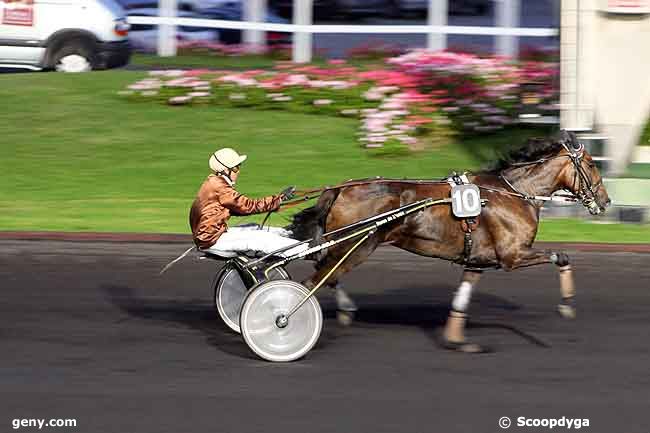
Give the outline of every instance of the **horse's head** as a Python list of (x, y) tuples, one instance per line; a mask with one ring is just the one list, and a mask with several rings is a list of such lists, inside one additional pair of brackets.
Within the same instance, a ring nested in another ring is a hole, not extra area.
[(563, 148), (560, 152), (560, 156), (566, 156), (566, 161), (560, 173), (561, 178), (560, 183), (563, 188), (574, 194), (589, 211), (593, 216), (602, 213), (612, 203), (603, 184), (601, 175), (592, 157), (581, 142), (580, 143), (574, 133), (562, 130), (560, 134), (559, 140)]

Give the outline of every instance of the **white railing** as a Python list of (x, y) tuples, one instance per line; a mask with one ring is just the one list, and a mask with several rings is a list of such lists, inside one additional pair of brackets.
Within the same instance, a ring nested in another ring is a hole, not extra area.
[[(446, 47), (446, 40), (432, 37), (436, 35), (477, 35), (498, 36), (497, 48), (500, 55), (515, 56), (518, 49), (515, 38), (524, 36), (529, 37), (551, 37), (559, 35), (557, 28), (528, 28), (514, 27), (518, 21), (519, 0), (500, 0), (497, 16), (504, 26), (467, 26), (429, 25), (325, 25), (303, 24), (279, 24), (251, 21), (235, 21), (174, 17), (175, 5), (173, 0), (161, 0), (161, 6), (173, 6), (174, 10), (161, 11), (161, 17), (129, 16), (128, 21), (133, 24), (141, 24), (160, 25), (162, 30), (159, 47), (159, 55), (175, 55), (174, 26), (190, 26), (211, 28), (238, 29), (249, 32), (245, 40), (261, 40), (259, 34), (266, 31), (294, 33), (293, 60), (299, 62), (307, 62), (311, 60), (311, 34), (430, 34), (428, 45), (430, 49), (441, 49)], [(311, 21), (311, 17), (299, 17), (294, 12), (295, 21), (302, 22)], [(432, 19), (433, 13), (430, 13), (429, 22), (446, 22), (446, 19)], [(446, 8), (438, 8), (437, 13), (446, 12)], [(430, 12), (434, 2), (443, 0), (430, 0)], [(256, 33), (256, 37), (250, 37), (250, 33)], [(512, 12), (516, 10), (516, 17)]]

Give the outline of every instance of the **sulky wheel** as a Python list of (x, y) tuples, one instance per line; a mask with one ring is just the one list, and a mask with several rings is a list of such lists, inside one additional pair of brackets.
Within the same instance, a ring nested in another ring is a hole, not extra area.
[[(214, 300), (218, 313), (227, 326), (235, 332), (240, 333), (239, 320), (239, 316), (242, 304), (249, 289), (255, 284), (257, 280), (263, 278), (263, 273), (254, 277), (248, 274), (247, 278), (242, 278), (239, 270), (231, 263), (227, 263), (218, 276), (216, 282), (214, 289)], [(284, 268), (279, 267), (271, 270), (270, 274), (271, 280), (280, 279), (286, 279), (290, 278), (287, 272)]]
[(312, 295), (290, 318), (285, 316), (310, 293), (303, 285), (289, 280), (276, 280), (261, 284), (249, 292), (243, 304), (240, 317), (240, 324), (242, 336), (247, 344), (257, 355), (266, 360), (276, 362), (288, 362), (300, 358), (310, 351), (318, 340), (322, 329), (322, 311), (316, 298)]

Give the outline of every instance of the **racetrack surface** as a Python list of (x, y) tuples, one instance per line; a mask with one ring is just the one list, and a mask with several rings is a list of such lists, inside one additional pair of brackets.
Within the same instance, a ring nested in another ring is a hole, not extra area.
[[(357, 323), (346, 329), (336, 324), (332, 297), (325, 291), (319, 295), (326, 317), (320, 342), (302, 361), (275, 365), (255, 358), (238, 335), (226, 330), (212, 307), (210, 283), (218, 263), (187, 258), (161, 277), (157, 271), (185, 248), (180, 244), (37, 241), (0, 240), (0, 431), (11, 431), (13, 418), (77, 418), (77, 428), (43, 429), (59, 431), (130, 433), (147, 432), (281, 432), (285, 433), (356, 432), (445, 432), (480, 433), (499, 432), (498, 418), (509, 415), (515, 424), (508, 431), (552, 431), (542, 427), (516, 427), (516, 418), (588, 418), (590, 425), (580, 431), (640, 433), (650, 432), (650, 349), (648, 343), (650, 295), (650, 254), (578, 252), (572, 254), (578, 291), (578, 317), (574, 322), (561, 319), (554, 309), (559, 297), (558, 275), (550, 265), (508, 273), (497, 271), (486, 274), (471, 307), (470, 338), (495, 349), (492, 354), (470, 355), (449, 352), (439, 347), (436, 341), (461, 270), (445, 262), (420, 257), (387, 247), (381, 248), (343, 281), (360, 306)], [(302, 261), (288, 267), (296, 280), (306, 276), (312, 264)]]

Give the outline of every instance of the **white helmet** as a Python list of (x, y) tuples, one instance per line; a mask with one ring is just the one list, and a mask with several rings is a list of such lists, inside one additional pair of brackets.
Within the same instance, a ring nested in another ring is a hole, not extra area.
[(239, 165), (246, 160), (247, 156), (245, 155), (240, 155), (234, 150), (230, 148), (222, 148), (210, 156), (209, 163), (210, 168), (214, 173), (226, 172)]

